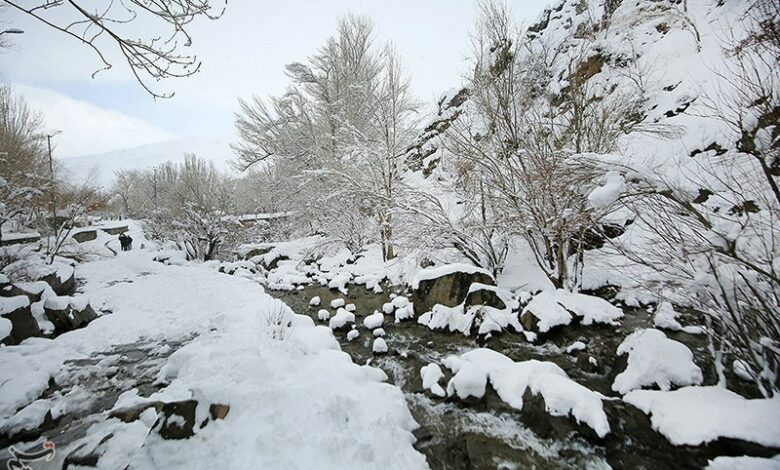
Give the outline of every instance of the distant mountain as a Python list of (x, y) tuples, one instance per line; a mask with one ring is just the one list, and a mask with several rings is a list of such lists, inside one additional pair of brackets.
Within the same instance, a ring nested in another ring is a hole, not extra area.
[(182, 162), (185, 154), (194, 154), (200, 157), (213, 161), (219, 170), (232, 171), (228, 162), (234, 158), (229, 145), (231, 140), (227, 137), (214, 137), (208, 138), (198, 137), (196, 138), (184, 138), (161, 143), (141, 146), (98, 154), (60, 159), (61, 163), (71, 172), (76, 179), (84, 180), (94, 168), (95, 172), (97, 183), (106, 186), (112, 183), (115, 171), (125, 169), (141, 169), (153, 166), (167, 161)]

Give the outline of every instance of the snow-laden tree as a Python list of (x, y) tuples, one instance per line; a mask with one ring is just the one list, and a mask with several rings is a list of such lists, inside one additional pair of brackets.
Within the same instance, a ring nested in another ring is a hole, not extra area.
[(703, 93), (704, 111), (700, 111), (701, 128), (718, 129), (716, 142), (702, 142), (702, 148), (684, 159), (674, 171), (652, 171), (627, 163), (623, 169), (631, 183), (625, 200), (637, 215), (639, 224), (643, 229), (643, 243), (638, 246), (621, 245), (622, 251), (635, 261), (658, 272), (661, 285), (682, 301), (706, 314), (708, 329), (722, 380), (727, 380), (723, 370), (730, 367), (736, 375), (754, 381), (765, 396), (774, 396), (780, 391), (780, 229), (780, 192), (777, 180), (780, 175), (780, 82), (776, 72), (780, 67), (780, 9), (776, 2), (754, 2), (740, 22), (734, 25), (723, 43), (723, 63), (713, 70), (713, 86)]
[(173, 242), (186, 253), (188, 259), (210, 260), (217, 256), (221, 248), (235, 246), (245, 228), (240, 224), (235, 210), (234, 179), (219, 172), (212, 162), (192, 155), (187, 155), (181, 164), (168, 162), (149, 169), (127, 175), (133, 182), (127, 195), (127, 200), (138, 201), (133, 212), (146, 220), (147, 231), (151, 237), (164, 242)]
[(284, 96), (266, 100), (256, 97), (250, 102), (242, 101), (236, 125), (241, 139), (234, 147), (239, 157), (238, 164), (241, 169), (262, 163), (281, 166), (294, 185), (282, 184), (289, 197), (289, 201), (302, 218), (310, 221), (317, 229), (342, 239), (355, 250), (370, 240), (380, 240), (386, 260), (394, 256), (393, 241), (394, 219), (398, 197), (402, 197), (403, 187), (400, 170), (407, 147), (415, 136), (414, 117), (416, 106), (410, 94), (408, 80), (392, 46), (377, 47), (373, 40), (373, 26), (367, 18), (349, 15), (339, 21), (336, 35), (305, 63), (293, 63), (286, 67), (292, 83)]
[(29, 108), (25, 100), (14, 92), (9, 85), (0, 85), (0, 239), (2, 239), (2, 231), (9, 222), (25, 217), (29, 219), (41, 206), (44, 193), (50, 186), (49, 170), (45, 150), (41, 144), (42, 116)]
[(460, 192), (469, 191), (478, 197), (471, 218), (484, 218), (482, 225), (505, 235), (517, 234), (526, 241), (540, 267), (555, 287), (579, 289), (587, 238), (600, 231), (605, 218), (614, 208), (614, 201), (602, 200), (595, 204), (587, 195), (601, 183), (600, 174), (590, 162), (589, 154), (607, 153), (616, 149), (618, 138), (637, 124), (643, 97), (641, 88), (625, 83), (620, 91), (589, 80), (595, 75), (593, 62), (600, 60), (593, 48), (593, 38), (586, 35), (563, 39), (531, 38), (518, 32), (505, 5), (490, 2), (483, 4), (477, 35), (474, 74), (468, 83), (472, 96), (464, 105), (464, 115), (455, 121), (445, 134), (444, 146), (470, 175), (470, 184), (459, 186)]

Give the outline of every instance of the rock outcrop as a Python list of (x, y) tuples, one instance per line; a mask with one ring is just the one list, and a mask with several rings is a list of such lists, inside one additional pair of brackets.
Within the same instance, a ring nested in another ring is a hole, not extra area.
[(0, 339), (3, 344), (10, 345), (18, 344), (25, 339), (30, 337), (41, 336), (42, 334), (37, 322), (31, 312), (30, 303), (29, 299), (25, 296), (18, 296), (7, 298), (0, 298), (0, 317), (10, 321), (12, 325), (11, 333), (5, 338)]
[(466, 265), (446, 265), (441, 267), (424, 269), (415, 279), (413, 284), (414, 292), (414, 310), (418, 315), (432, 310), (434, 305), (439, 304), (450, 307), (461, 305), (469, 294), (472, 284), (494, 285), (495, 281), (490, 273), (474, 266)]

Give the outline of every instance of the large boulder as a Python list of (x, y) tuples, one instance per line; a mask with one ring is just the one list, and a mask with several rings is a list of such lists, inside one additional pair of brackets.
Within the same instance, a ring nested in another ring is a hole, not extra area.
[(76, 286), (75, 279), (75, 272), (73, 267), (63, 263), (53, 263), (51, 272), (50, 272), (34, 280), (43, 281), (50, 285), (53, 291), (58, 295), (72, 295), (75, 291)]
[(152, 432), (158, 433), (163, 439), (170, 440), (186, 439), (192, 437), (197, 431), (197, 430), (206, 426), (210, 420), (224, 419), (230, 410), (230, 406), (223, 404), (210, 404), (208, 415), (199, 423), (195, 422), (199, 416), (197, 410), (200, 403), (196, 400), (185, 400), (183, 401), (165, 403), (158, 407), (159, 411), (159, 416), (157, 422), (153, 425)]
[(0, 298), (0, 317), (1, 317), (11, 322), (11, 330), (8, 336), (0, 339), (3, 344), (10, 345), (15, 345), (30, 337), (41, 336), (42, 334), (37, 322), (31, 312), (30, 303), (29, 299), (25, 296), (17, 296), (8, 298)]
[(464, 305), (466, 308), (477, 305), (488, 306), (501, 310), (508, 308), (497, 292), (497, 288), (494, 286), (478, 283), (473, 283), (470, 287), (467, 295), (464, 301)]
[(44, 303), (44, 311), (47, 318), (54, 326), (54, 331), (55, 335), (83, 327), (95, 319), (97, 315), (89, 303), (87, 299), (81, 296), (71, 297), (55, 297), (48, 297)]
[(487, 285), (496, 285), (493, 276), (488, 271), (472, 265), (464, 264), (451, 264), (422, 270), (413, 280), (414, 298), (414, 309), (418, 315), (432, 310), (433, 306), (437, 304), (453, 307), (463, 303), (470, 291), (472, 284), (477, 283)]
[(31, 303), (39, 302), (42, 298), (44, 293), (48, 292), (50, 294), (53, 292), (49, 284), (43, 281), (35, 281), (33, 282), (18, 282), (7, 286), (0, 291), (0, 296), (5, 297), (13, 297), (22, 295), (28, 297)]

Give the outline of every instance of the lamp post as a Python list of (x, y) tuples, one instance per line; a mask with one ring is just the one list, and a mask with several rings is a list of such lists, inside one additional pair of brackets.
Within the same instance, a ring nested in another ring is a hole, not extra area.
[(23, 30), (16, 28), (12, 28), (1, 31), (0, 30), (0, 35), (7, 34), (23, 34), (24, 32)]
[(61, 134), (61, 129), (47, 134), (38, 134), (33, 137), (40, 139), (46, 138), (47, 142), (48, 155), (48, 159), (50, 174), (51, 209), (52, 223), (56, 225), (56, 194), (54, 182), (53, 162), (52, 147), (52, 143), (51, 139), (55, 136)]

